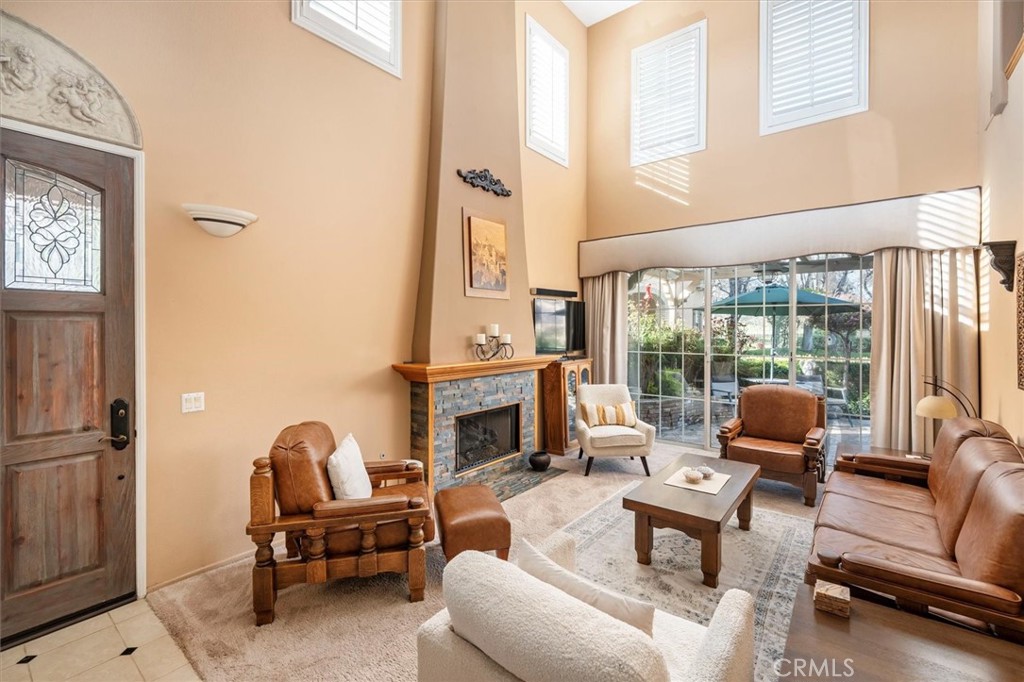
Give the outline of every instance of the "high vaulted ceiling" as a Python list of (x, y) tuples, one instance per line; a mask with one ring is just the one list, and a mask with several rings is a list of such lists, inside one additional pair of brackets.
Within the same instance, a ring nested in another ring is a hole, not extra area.
[(585, 26), (589, 27), (640, 2), (640, 0), (561, 0)]

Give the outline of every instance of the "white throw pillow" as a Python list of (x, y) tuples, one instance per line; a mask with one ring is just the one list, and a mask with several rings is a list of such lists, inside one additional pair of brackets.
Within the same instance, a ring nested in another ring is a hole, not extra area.
[(370, 498), (372, 494), (372, 486), (362, 458), (361, 452), (354, 436), (350, 432), (343, 440), (338, 448), (329, 458), (327, 464), (327, 470), (336, 500)]
[(649, 636), (653, 636), (653, 626), (655, 606), (609, 590), (588, 581), (563, 568), (542, 553), (525, 540), (520, 539), (517, 555), (517, 562), (520, 569), (576, 598), (585, 603), (637, 628)]

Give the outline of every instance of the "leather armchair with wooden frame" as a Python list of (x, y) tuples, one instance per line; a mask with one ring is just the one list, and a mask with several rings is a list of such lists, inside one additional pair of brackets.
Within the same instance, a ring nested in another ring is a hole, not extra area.
[[(423, 600), (426, 568), (425, 543), (433, 539), (435, 530), (420, 462), (364, 462), (373, 488), (370, 499), (335, 500), (326, 468), (328, 458), (336, 449), (334, 437), (326, 423), (304, 422), (282, 430), (267, 457), (256, 458), (250, 481), (251, 519), (245, 530), (257, 547), (253, 572), (253, 606), (258, 626), (273, 622), (277, 591), (300, 583), (322, 583), (330, 579), (373, 576), (384, 572), (407, 573), (411, 602)], [(286, 557), (275, 558), (272, 542), (276, 533), (286, 534)]]
[(721, 447), (720, 457), (760, 465), (762, 477), (790, 483), (803, 489), (804, 505), (813, 507), (816, 503), (817, 483), (823, 481), (826, 404), (824, 396), (816, 396), (808, 391), (783, 385), (759, 385), (745, 388), (739, 397), (739, 416), (722, 425), (717, 436)]

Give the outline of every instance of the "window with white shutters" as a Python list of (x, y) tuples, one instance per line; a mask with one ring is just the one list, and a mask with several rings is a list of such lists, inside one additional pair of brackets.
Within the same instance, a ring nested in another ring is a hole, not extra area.
[(706, 146), (707, 19), (634, 49), (632, 55), (631, 165), (636, 166), (704, 150)]
[(292, 0), (292, 21), (322, 38), (354, 54), (396, 76), (401, 78), (401, 0)]
[(764, 135), (866, 111), (868, 107), (868, 0), (760, 0), (760, 131)]
[(567, 49), (556, 40), (538, 23), (531, 17), (526, 16), (526, 146), (567, 167), (568, 161), (569, 128), (568, 124), (569, 94), (569, 57)]

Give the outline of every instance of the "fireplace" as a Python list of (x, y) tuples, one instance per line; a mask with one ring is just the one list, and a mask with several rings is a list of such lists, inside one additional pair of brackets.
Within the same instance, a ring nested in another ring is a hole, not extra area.
[(491, 409), (459, 415), (455, 417), (456, 433), (455, 464), (456, 474), (461, 474), (468, 471), (521, 452), (521, 403), (515, 403)]

